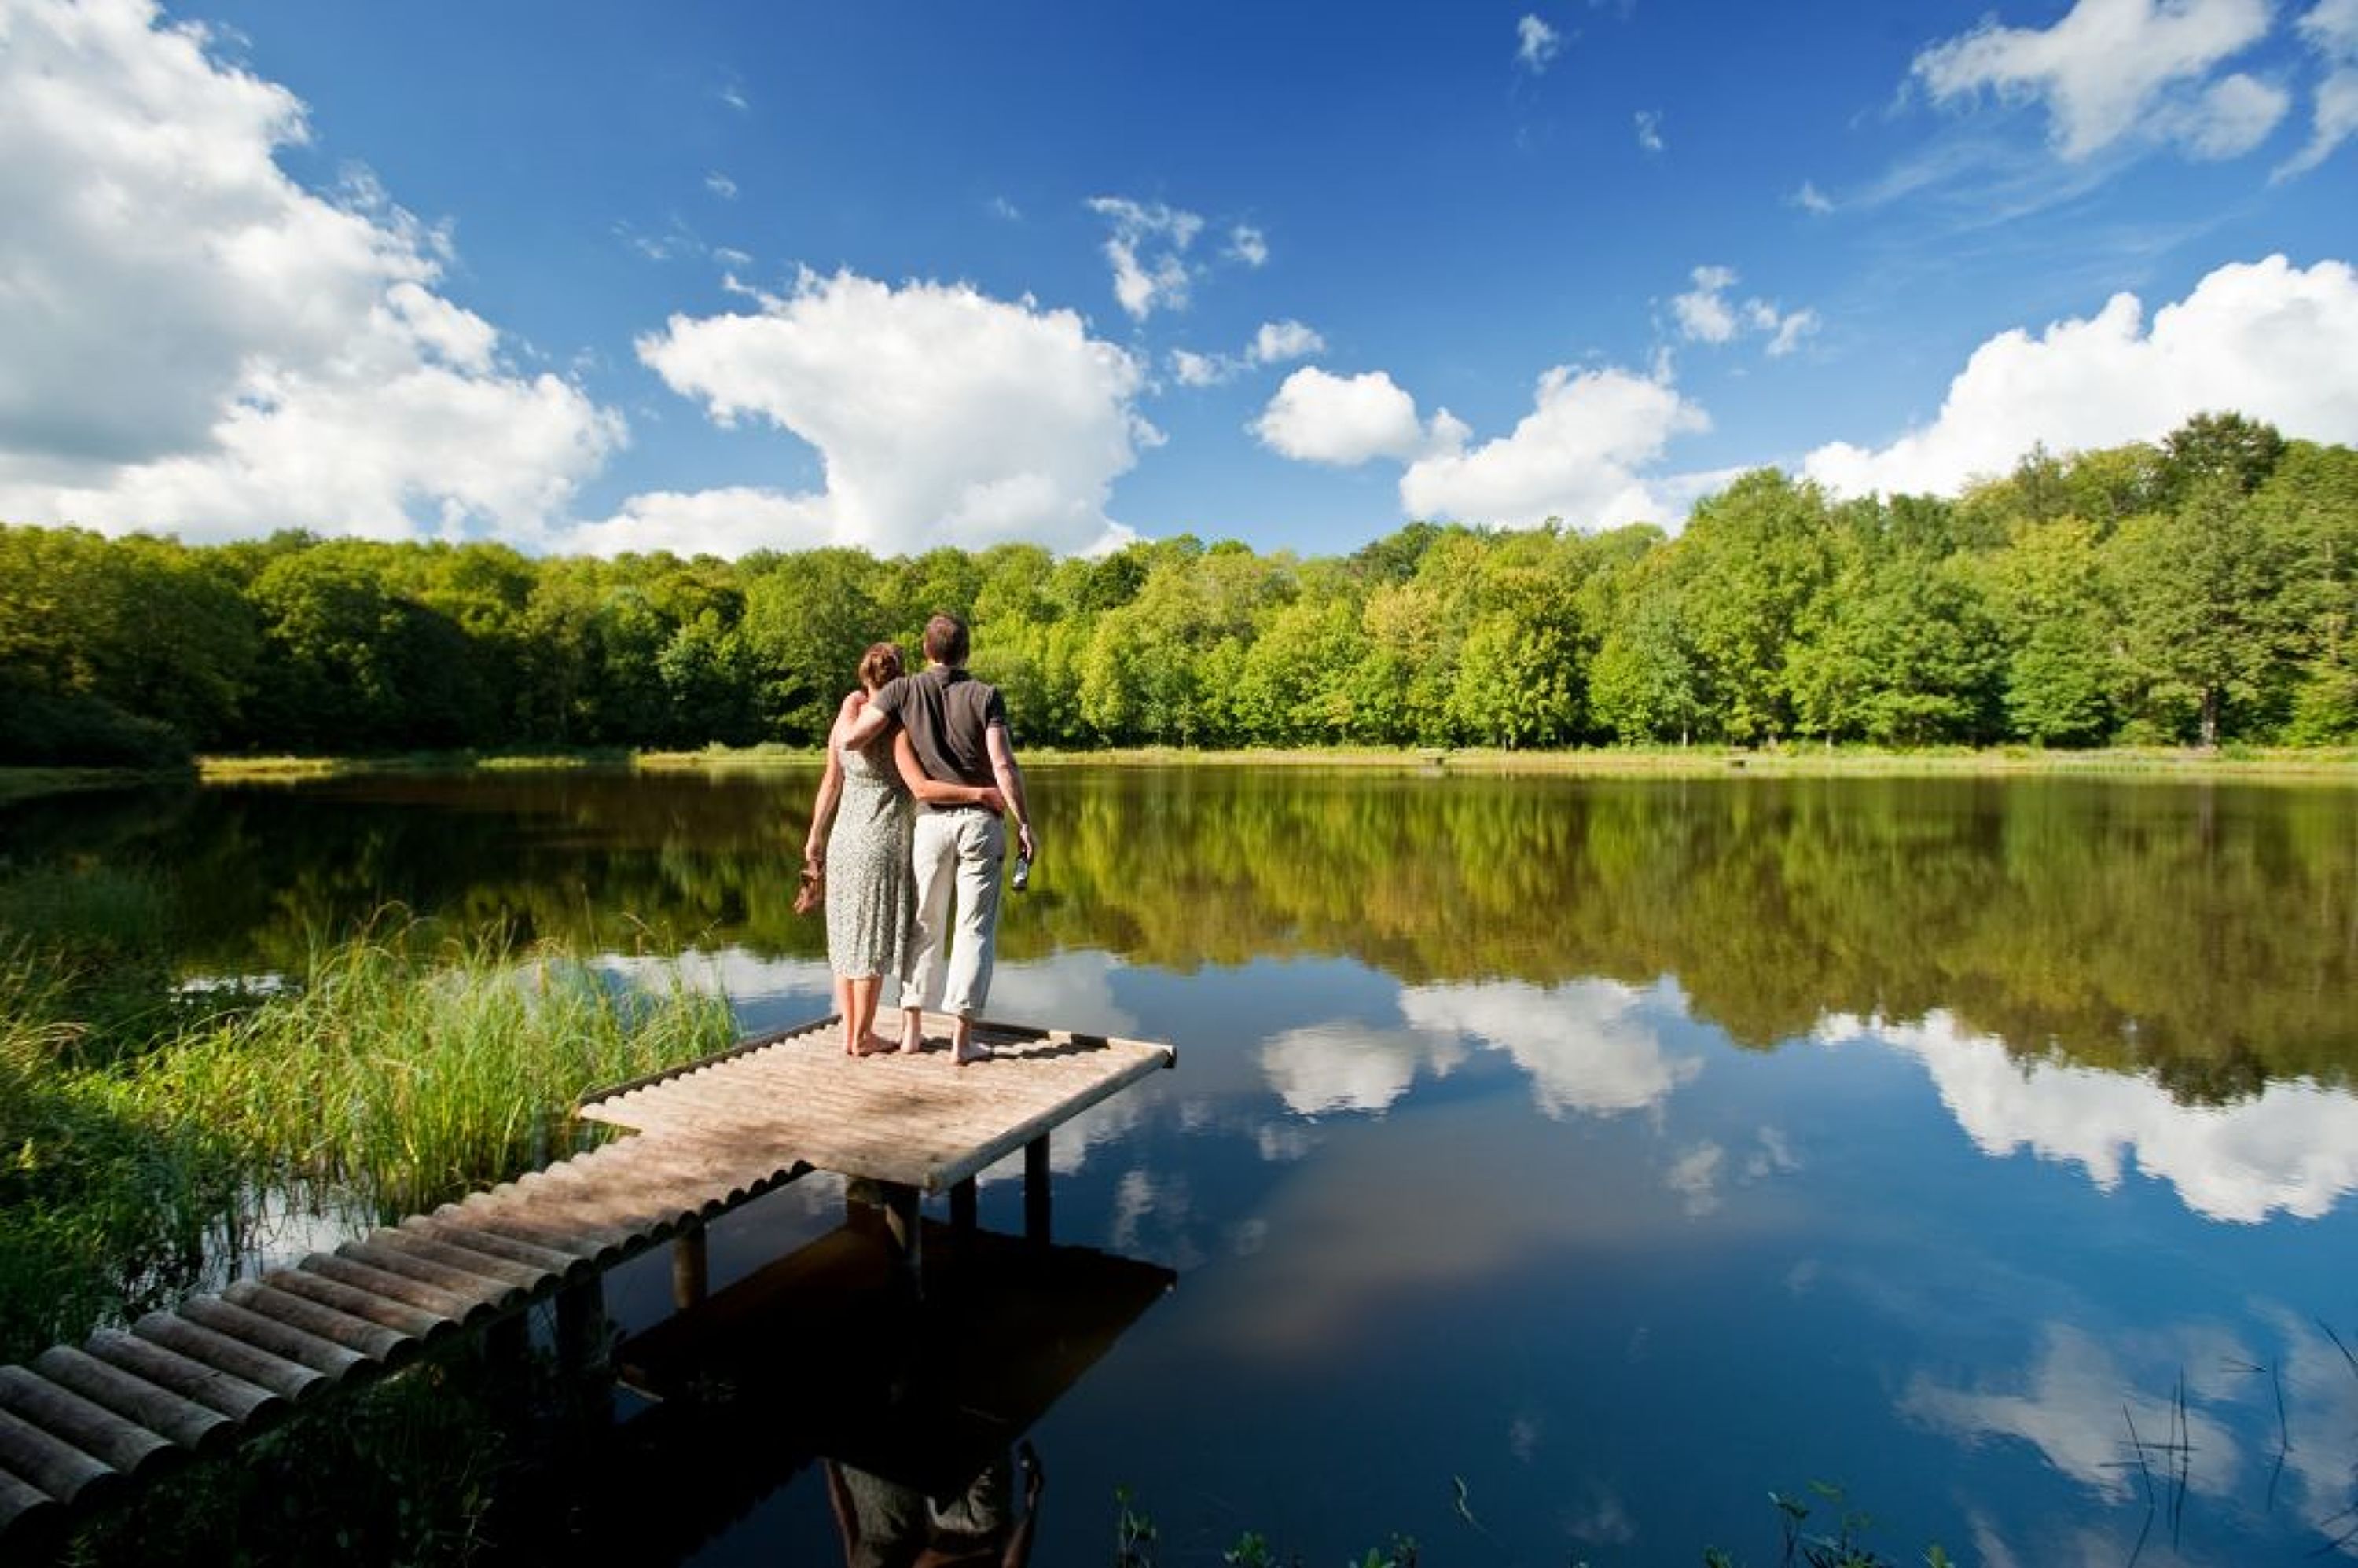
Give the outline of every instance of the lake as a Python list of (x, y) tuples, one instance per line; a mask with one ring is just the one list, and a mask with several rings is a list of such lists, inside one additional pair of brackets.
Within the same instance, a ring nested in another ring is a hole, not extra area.
[[(993, 1016), (1174, 1042), (1180, 1065), (1096, 1111), (1055, 1144), (1057, 1238), (1165, 1268), (1174, 1276), (1033, 1430), (1048, 1478), (1038, 1563), (1109, 1562), (1120, 1487), (1157, 1528), (1159, 1562), (1213, 1563), (1249, 1529), (1322, 1566), (1411, 1535), (1430, 1563), (1695, 1564), (1711, 1544), (1754, 1563), (1779, 1560), (1777, 1491), (1810, 1505), (1809, 1531), (1864, 1509), (1874, 1546), (1909, 1563), (1936, 1539), (1962, 1563), (2251, 1563), (2358, 1553), (2358, 794), (2345, 787), (2071, 778), (1591, 781), (1352, 770), (1072, 767), (1033, 771), (1044, 850), (1029, 893), (1008, 896)], [(176, 907), (184, 978), (267, 975), (293, 966), (309, 939), (386, 906), (634, 952), (685, 943), (752, 1030), (827, 1011), (822, 928), (789, 910), (812, 775), (556, 772), (168, 790), (31, 802), (7, 816), (10, 855), (153, 867)], [(697, 1530), (702, 1564), (841, 1561), (822, 1473), (806, 1466)], [(716, 1286), (831, 1227), (841, 1189), (813, 1178), (714, 1227)], [(612, 1281), (607, 1304), (626, 1329), (664, 1316), (670, 1279), (658, 1253)], [(983, 1224), (1021, 1229), (1021, 1183), (1007, 1170), (983, 1186)]]

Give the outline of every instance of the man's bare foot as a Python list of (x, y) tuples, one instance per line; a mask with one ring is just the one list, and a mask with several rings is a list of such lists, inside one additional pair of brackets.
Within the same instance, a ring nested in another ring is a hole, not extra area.
[(918, 1054), (924, 1049), (925, 1041), (921, 1020), (914, 1015), (904, 1015), (904, 1021), (898, 1049), (901, 1054)]
[(954, 1060), (958, 1066), (991, 1059), (993, 1054), (989, 1048), (974, 1043), (969, 1034), (962, 1030), (953, 1036), (952, 1046)]

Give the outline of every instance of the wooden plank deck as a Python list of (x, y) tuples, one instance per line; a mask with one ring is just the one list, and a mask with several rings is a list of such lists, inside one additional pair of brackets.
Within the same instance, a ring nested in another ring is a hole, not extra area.
[[(939, 1044), (919, 1054), (847, 1057), (836, 1029), (806, 1027), (686, 1068), (585, 1097), (584, 1118), (664, 1137), (692, 1135), (727, 1143), (746, 1136), (792, 1149), (817, 1168), (936, 1194), (946, 1191), (1138, 1079), (1176, 1063), (1168, 1044), (985, 1022), (975, 1033), (994, 1058), (958, 1067)], [(946, 1035), (950, 1019), (928, 1015), (929, 1035)]]
[(971, 1218), (971, 1178), (1018, 1148), (1027, 1151), (1028, 1208), (1044, 1218), (1045, 1140), (1054, 1127), (1176, 1059), (1170, 1046), (985, 1022), (976, 1031), (995, 1059), (957, 1067), (940, 1046), (914, 1056), (845, 1057), (836, 1020), (827, 1019), (750, 1040), (720, 1056), (589, 1097), (579, 1114), (637, 1133), (209, 1295), (0, 1370), (0, 1544), (11, 1547), (200, 1454), (215, 1454), (316, 1400), (406, 1365), (430, 1345), (514, 1314), (668, 1239), (700, 1243), (702, 1223), (817, 1168), (878, 1181), (897, 1196), (894, 1222), (915, 1243), (915, 1194), (952, 1192), (955, 1218)]

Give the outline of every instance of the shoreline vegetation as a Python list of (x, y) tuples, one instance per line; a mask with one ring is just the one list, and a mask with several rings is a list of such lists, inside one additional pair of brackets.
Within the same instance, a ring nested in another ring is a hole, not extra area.
[(865, 647), (882, 637), (907, 643), (942, 608), (970, 620), (976, 676), (1002, 688), (1027, 752), (1399, 750), (1588, 755), (1591, 747), (1920, 750), (2358, 746), (2358, 449), (2296, 440), (2235, 414), (2199, 415), (2158, 442), (2057, 456), (2040, 450), (1957, 496), (1838, 496), (1769, 468), (1738, 476), (1673, 526), (1640, 523), (1600, 533), (1414, 520), (1345, 556), (1309, 557), (1186, 534), (1078, 557), (1017, 542), (882, 558), (857, 547), (755, 550), (736, 560), (665, 553), (535, 557), (503, 546), (327, 538), (297, 530), (217, 546), (0, 522), (0, 765), (170, 767), (200, 756), (640, 753), (820, 743)]
[[(1504, 774), (1605, 779), (2094, 776), (2161, 781), (2265, 780), (2358, 784), (2358, 747), (2118, 747), (2063, 751), (2026, 747), (1897, 749), (1807, 744), (1757, 749), (1708, 745), (1515, 751), (1477, 748), (1360, 748), (1195, 749), (1152, 746), (1095, 750), (1026, 749), (1026, 768), (1098, 767), (1232, 768), (1396, 771), (1429, 774)], [(580, 771), (738, 773), (808, 771), (824, 762), (818, 749), (767, 742), (741, 747), (716, 745), (691, 751), (590, 751), (528, 753), (420, 752), (382, 756), (206, 756), (186, 768), (0, 768), (0, 806), (44, 795), (152, 785), (306, 784), (336, 778)]]
[[(2022, 747), (1912, 749), (1811, 745), (1748, 749), (1701, 744), (1691, 746), (1575, 748), (1554, 751), (1511, 751), (1480, 748), (1353, 748), (1201, 749), (1150, 746), (1098, 750), (1024, 749), (1025, 766), (1364, 769), (1605, 777), (1689, 776), (1736, 773), (1779, 777), (1909, 774), (1982, 775), (2100, 773), (2193, 778), (2277, 775), (2358, 779), (2358, 747), (2120, 747), (2070, 751)], [(514, 755), (427, 754), (384, 757), (199, 758), (196, 774), (206, 783), (294, 780), (383, 773), (520, 772), (604, 768), (670, 773), (792, 771), (820, 767), (825, 757), (819, 749), (764, 743), (745, 747), (711, 746), (696, 750)], [(96, 769), (79, 771), (88, 780), (101, 776)]]
[(164, 889), (136, 871), (31, 871), (0, 878), (0, 1145), (12, 1152), (0, 1175), (0, 1361), (16, 1360), (168, 1303), (270, 1256), (278, 1227), (297, 1215), (352, 1215), (364, 1229), (537, 1168), (600, 1134), (575, 1122), (570, 1107), (585, 1090), (710, 1054), (729, 1044), (735, 1032), (727, 999), (698, 988), (661, 953), (621, 968), (553, 941), (522, 942), (502, 925), (467, 931), (391, 914), (347, 935), (320, 937), (291, 973), (187, 977), (171, 963)]
[[(271, 972), (229, 977), (189, 972), (172, 957), (178, 918), (159, 874), (111, 868), (14, 868), (0, 858), (0, 1363), (19, 1362), (294, 1255), (546, 1164), (605, 1134), (576, 1121), (569, 1108), (584, 1090), (712, 1054), (735, 1037), (727, 999), (695, 986), (662, 952), (618, 964), (552, 940), (524, 941), (510, 925), (457, 925), (386, 911)], [(500, 1540), (503, 1497), (534, 1440), (501, 1416), (526, 1395), (554, 1409), (553, 1375), (534, 1360), (514, 1365), (461, 1340), (316, 1415), (307, 1411), (216, 1459), (202, 1460), (32, 1550), (60, 1563), (199, 1563), (253, 1558), (255, 1540), (272, 1541), (271, 1561), (466, 1562)]]
[[(1738, 773), (1771, 777), (2112, 773), (2193, 778), (2277, 775), (2358, 780), (2358, 748), (2120, 748), (2071, 752), (2023, 748), (1909, 750), (1804, 745), (1758, 750), (1698, 745), (1690, 747), (1591, 748), (1540, 752), (1467, 748), (1320, 748), (1195, 750), (1150, 747), (1094, 751), (1025, 750), (1024, 766), (1356, 768), (1587, 777), (1683, 777)], [(720, 771), (818, 765), (821, 754), (781, 747), (639, 753), (632, 765), (647, 771)]]

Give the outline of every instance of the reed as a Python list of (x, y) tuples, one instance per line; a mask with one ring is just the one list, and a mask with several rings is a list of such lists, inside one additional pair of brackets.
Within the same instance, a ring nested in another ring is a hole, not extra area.
[(0, 878), (0, 1017), (15, 1024), (37, 1023), (49, 1032), (48, 1053), (61, 1064), (97, 1065), (146, 1048), (158, 1034), (169, 1033), (185, 1014), (170, 985), (166, 954), (174, 925), (167, 882), (153, 871), (135, 866), (37, 865)]
[(130, 1316), (176, 1299), (194, 1286), (209, 1254), (224, 1239), (238, 1190), (237, 1173), (224, 1147), (200, 1124), (154, 1125), (132, 1105), (118, 1074), (72, 1065), (81, 1037), (73, 1023), (56, 1019), (55, 982), (20, 957), (0, 962), (0, 1360), (19, 1360), (108, 1318)]
[(733, 1030), (726, 999), (691, 989), (676, 968), (628, 984), (593, 963), (545, 945), (519, 951), (503, 931), (438, 942), (414, 925), (315, 949), (300, 988), (189, 1034), (151, 1060), (134, 1080), (135, 1096), (158, 1121), (200, 1121), (229, 1140), (246, 1167), (265, 1184), (373, 1212), (382, 1221), (425, 1209), (575, 1152), (571, 1104), (590, 1087), (639, 1076), (726, 1047)]
[[(209, 1000), (200, 1012), (146, 991), (146, 1032), (99, 1049), (90, 1004), (132, 994), (153, 956), (118, 951), (119, 966), (89, 957), (108, 945), (59, 934), (45, 945), (0, 930), (0, 1362), (171, 1302), (253, 1263), (263, 1219), (293, 1207), (352, 1217), (355, 1226), (423, 1210), (575, 1152), (579, 1136), (569, 1108), (583, 1091), (721, 1050), (734, 1033), (726, 999), (692, 989), (675, 965), (634, 965), (631, 979), (546, 944), (523, 948), (499, 929), (452, 940), (414, 922), (316, 946), (284, 993)], [(120, 930), (138, 927), (140, 901), (104, 894), (99, 904), (125, 914)], [(49, 905), (19, 884), (14, 913)], [(116, 927), (94, 918), (89, 935)]]

